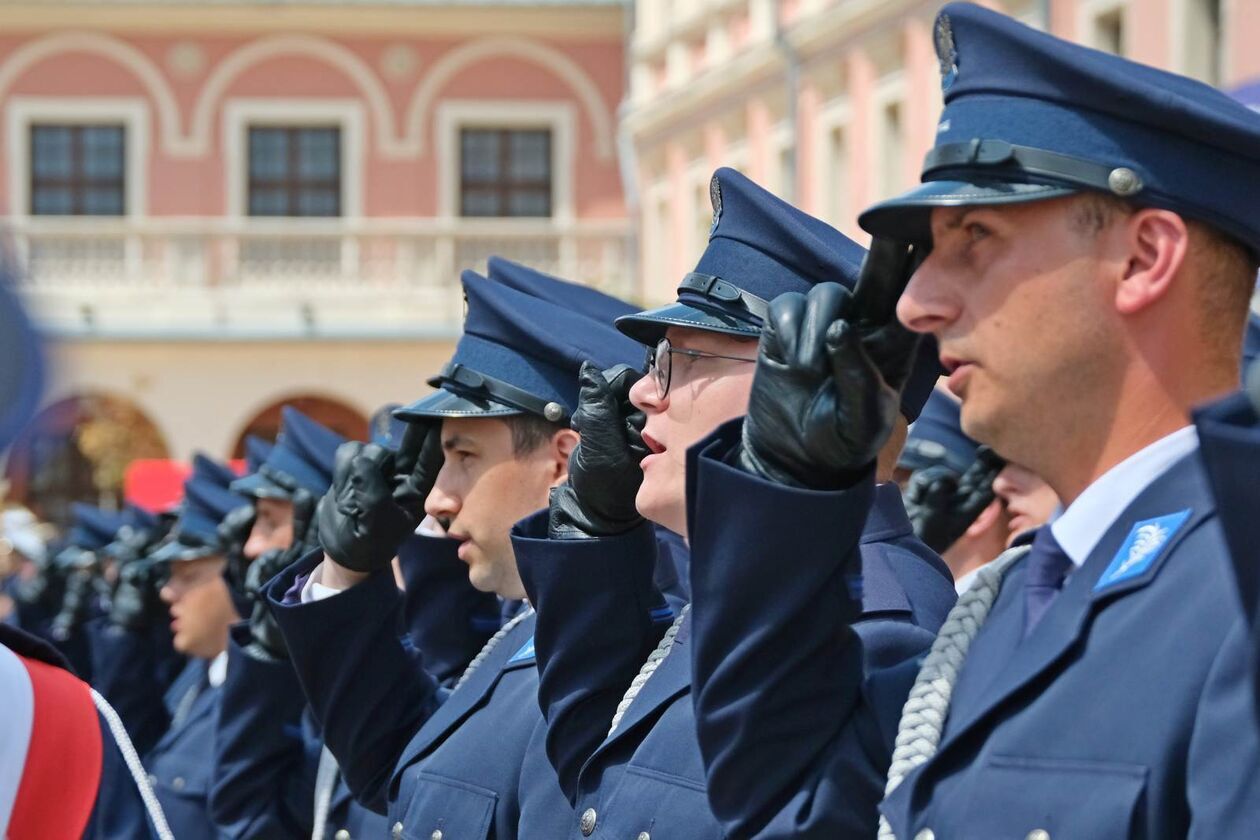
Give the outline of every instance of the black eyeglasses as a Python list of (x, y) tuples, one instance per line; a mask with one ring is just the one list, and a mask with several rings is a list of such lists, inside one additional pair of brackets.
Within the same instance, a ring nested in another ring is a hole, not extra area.
[(670, 389), (672, 372), (672, 355), (676, 354), (688, 356), (697, 359), (710, 358), (746, 362), (755, 362), (756, 358), (739, 357), (712, 353), (692, 349), (674, 348), (668, 338), (661, 338), (655, 347), (647, 347), (645, 365), (657, 388), (657, 396), (662, 399), (668, 395)]

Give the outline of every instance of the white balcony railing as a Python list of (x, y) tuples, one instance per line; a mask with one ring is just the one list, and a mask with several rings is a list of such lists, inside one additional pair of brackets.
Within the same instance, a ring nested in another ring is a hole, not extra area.
[(19, 283), (37, 316), (52, 331), (63, 334), (274, 337), (299, 336), (451, 334), (458, 329), (463, 311), (458, 275), (462, 269), (484, 270), (486, 257), (497, 254), (623, 297), (634, 297), (634, 254), (627, 221), (381, 219), (362, 220), (188, 219), (111, 220), (105, 219), (12, 219), (4, 225), (5, 248), (16, 265)]

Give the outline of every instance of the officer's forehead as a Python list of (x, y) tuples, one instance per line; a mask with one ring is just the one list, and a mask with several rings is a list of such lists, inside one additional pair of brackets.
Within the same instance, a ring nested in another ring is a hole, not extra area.
[(733, 348), (755, 342), (756, 338), (735, 336), (723, 333), (707, 330), (675, 326), (671, 326), (665, 334), (672, 346), (681, 348), (715, 350), (719, 348)]

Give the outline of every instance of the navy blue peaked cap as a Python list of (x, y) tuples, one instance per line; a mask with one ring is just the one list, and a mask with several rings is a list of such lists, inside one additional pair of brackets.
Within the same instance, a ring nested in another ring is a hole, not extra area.
[(157, 527), (159, 520), (158, 515), (132, 503), (127, 503), (121, 513), (122, 523), (108, 544), (101, 549), (102, 553), (109, 555), (116, 554), (122, 547), (122, 540), (133, 532), (140, 531), (147, 531)]
[(238, 474), (230, 467), (202, 453), (194, 453), (191, 476), (199, 477), (217, 484), (226, 489), (239, 478)]
[(396, 403), (388, 403), (376, 411), (370, 418), (371, 442), (383, 447), (395, 450), (399, 448), (406, 421), (399, 418), (393, 414), (402, 407)]
[(323, 495), (331, 485), (333, 463), (336, 450), (346, 439), (290, 406), (283, 406), (281, 430), (274, 446), (256, 472), (234, 482), (230, 487), (234, 492), (253, 497), (272, 497), (287, 498), (299, 488), (317, 497)]
[[(709, 191), (714, 215), (709, 241), (694, 270), (683, 278), (674, 303), (617, 319), (616, 326), (625, 334), (648, 346), (654, 345), (672, 325), (752, 338), (759, 338), (768, 303), (782, 293), (805, 293), (821, 282), (835, 282), (854, 289), (866, 250), (837, 230), (780, 199), (731, 168), (719, 168), (712, 177)], [(903, 394), (902, 413), (914, 420), (940, 374), (934, 340), (924, 339), (914, 373)]]
[(600, 322), (611, 323), (621, 316), (637, 312), (638, 308), (629, 303), (588, 286), (564, 280), (498, 256), (491, 256), (488, 261), (488, 277), (530, 295), (557, 303), (582, 313)]
[(0, 273), (0, 450), (8, 445), (34, 415), (42, 392), (45, 376), (45, 366), (38, 336), (20, 303), (11, 290), (7, 273)]
[(1260, 253), (1260, 214), (1256, 210), (1256, 195), (1260, 193), (1260, 115), (1222, 92), (1196, 81), (1075, 44), (1025, 26), (1006, 16), (968, 3), (949, 3), (938, 14), (934, 32), (943, 78), (945, 107), (938, 126), (935, 145), (926, 158), (920, 186), (864, 211), (858, 222), (871, 233), (912, 241), (930, 241), (929, 214), (933, 207), (1015, 203), (1052, 198), (1090, 189), (1141, 205), (1169, 209), (1231, 235)]
[(126, 522), (124, 514), (120, 512), (110, 512), (88, 504), (72, 503), (73, 524), (69, 534), (69, 544), (86, 551), (98, 551), (111, 542), (117, 532)]
[(246, 472), (248, 474), (257, 472), (272, 450), (273, 444), (255, 435), (248, 435), (245, 440), (245, 450)]
[(622, 363), (641, 366), (643, 349), (617, 332), (610, 324), (600, 323), (569, 306), (522, 292), (468, 270), (461, 276), (467, 304), (464, 331), (453, 356), (441, 373), (428, 382), (441, 390), (395, 412), (403, 420), (456, 417), (499, 417), (532, 413), (554, 422), (567, 422), (578, 403), (578, 369), (588, 360), (605, 369)]
[(960, 475), (967, 470), (976, 459), (978, 444), (961, 430), (959, 401), (939, 387), (934, 389), (924, 405), (921, 413), (910, 429), (904, 448), (897, 465), (910, 470), (917, 470), (936, 465), (944, 465)]
[(170, 539), (154, 552), (153, 559), (160, 561), (181, 561), (195, 559), (220, 552), (221, 548), (217, 530), (219, 524), (229, 512), (248, 503), (247, 499), (212, 479), (194, 474), (184, 484), (184, 499)]

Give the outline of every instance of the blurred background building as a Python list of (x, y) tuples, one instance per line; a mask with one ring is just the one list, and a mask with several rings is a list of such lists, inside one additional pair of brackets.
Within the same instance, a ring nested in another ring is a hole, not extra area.
[[(636, 0), (629, 43), (630, 85), (621, 125), (632, 150), (644, 296), (655, 300), (672, 294), (676, 280), (693, 265), (710, 229), (709, 177), (715, 166), (730, 165), (857, 239), (866, 241), (854, 222), (861, 209), (918, 181), (923, 156), (931, 144), (941, 105), (939, 73), (931, 26), (943, 0)], [(984, 3), (1060, 36), (1238, 91), (1260, 79), (1260, 3), (1255, 0), (990, 0)], [(1260, 105), (1260, 90), (1250, 88), (1251, 104)]]
[(635, 257), (616, 154), (616, 108), (623, 97), (625, 5), (615, 0), (440, 2), (432, 0), (231, 0), (39, 0), (0, 3), (0, 206), (4, 206), (3, 253), (15, 264), (25, 298), (49, 336), (53, 376), (44, 412), (7, 460), (10, 496), (55, 517), (69, 498), (116, 501), (126, 463), (137, 457), (187, 459), (196, 448), (220, 458), (239, 456), (246, 432), (273, 437), (285, 402), (350, 436), (364, 437), (368, 416), (384, 403), (413, 399), (449, 354), (463, 316), (458, 274), (496, 253), (627, 295)]
[[(457, 273), (496, 252), (648, 304), (667, 299), (703, 247), (710, 224), (709, 176), (721, 164), (735, 167), (858, 239), (858, 210), (915, 182), (941, 105), (931, 25), (941, 0), (98, 0), (0, 1), (0, 239), (27, 299), (52, 341), (53, 380), (42, 416), (6, 460), (11, 496), (55, 517), (67, 500), (116, 501), (126, 466), (135, 457), (187, 459), (196, 448), (221, 458), (239, 456), (244, 434), (274, 435), (281, 403), (290, 403), (350, 436), (364, 436), (367, 416), (383, 403), (416, 397), (452, 347), (462, 316)], [(1202, 79), (1260, 106), (1259, 0), (989, 0), (988, 4), (1068, 38)]]

